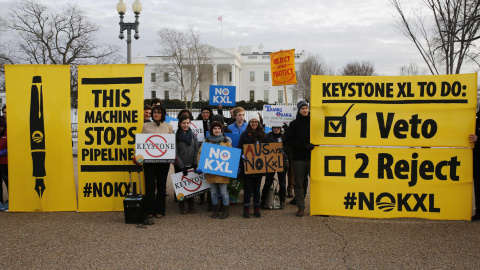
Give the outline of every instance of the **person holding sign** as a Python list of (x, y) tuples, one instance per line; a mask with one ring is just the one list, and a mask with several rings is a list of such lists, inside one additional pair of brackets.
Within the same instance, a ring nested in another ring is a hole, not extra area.
[[(223, 212), (220, 218), (223, 219), (227, 218), (229, 215), (229, 196), (227, 188), (230, 178), (228, 177), (210, 174), (206, 174), (207, 183), (211, 184), (210, 185), (211, 193), (211, 198), (213, 209), (212, 218), (217, 218), (219, 213), (218, 198), (218, 191), (219, 189), (222, 196), (223, 206)], [(223, 126), (219, 121), (214, 121), (211, 126), (208, 137), (206, 138), (204, 142), (223, 146), (232, 147), (231, 143), (227, 139), (223, 131)], [(198, 159), (200, 159), (201, 151), (201, 146), (198, 155)], [(202, 173), (201, 170), (197, 170), (198, 175)], [(198, 165), (199, 160), (197, 160)]]
[[(145, 189), (147, 208), (147, 218), (151, 218), (154, 216), (157, 218), (162, 218), (165, 214), (166, 183), (170, 165), (169, 163), (144, 163), (145, 183)], [(142, 133), (147, 134), (173, 134), (173, 128), (171, 124), (165, 123), (166, 109), (162, 106), (158, 105), (153, 107), (152, 112), (151, 112), (153, 121), (143, 124)], [(157, 190), (155, 196), (155, 185)]]
[[(244, 174), (244, 207), (243, 218), (250, 218), (250, 202), (253, 192), (254, 212), (254, 217), (261, 218), (260, 207), (260, 188), (263, 174), (260, 173), (256, 174)], [(242, 151), (243, 155), (243, 144), (252, 144), (265, 143), (266, 136), (260, 122), (260, 118), (258, 113), (255, 112), (250, 115), (250, 119), (245, 131), (241, 134), (239, 143), (239, 147)], [(241, 156), (244, 158), (244, 155)]]
[[(184, 176), (188, 176), (188, 171), (190, 168), (197, 169), (197, 157), (199, 149), (199, 143), (197, 137), (190, 128), (190, 119), (188, 115), (182, 115), (179, 119), (178, 124), (178, 128), (176, 134), (176, 150), (175, 173), (182, 172)], [(195, 213), (194, 204), (194, 196), (186, 199), (188, 206), (188, 210), (191, 214)], [(186, 214), (187, 212), (185, 209), (185, 201), (183, 200), (178, 202), (179, 208), (179, 214)]]
[(311, 152), (314, 148), (314, 145), (310, 143), (310, 116), (308, 104), (304, 101), (299, 101), (297, 104), (298, 113), (297, 111), (296, 119), (292, 121), (287, 130), (286, 135), (286, 143), (292, 147), (292, 154), (294, 170), (295, 192), (295, 199), (298, 210), (296, 214), (299, 218), (304, 215), (306, 193), (308, 186), (308, 177), (310, 173), (310, 168)]
[[(280, 205), (280, 209), (285, 209), (286, 185), (286, 168), (281, 172), (277, 172), (277, 175), (280, 187), (279, 191)], [(265, 201), (270, 188), (273, 183), (275, 172), (266, 174), (266, 179), (262, 190), (261, 199), (261, 207), (264, 208), (265, 206)], [(273, 143), (282, 142), (283, 138), (282, 139), (283, 135), (281, 131), (283, 129), (279, 126), (275, 127), (276, 126), (272, 127), (272, 131), (267, 134), (266, 139), (266, 143)], [(284, 160), (283, 164), (285, 165), (286, 163), (285, 159), (286, 155), (284, 154)]]

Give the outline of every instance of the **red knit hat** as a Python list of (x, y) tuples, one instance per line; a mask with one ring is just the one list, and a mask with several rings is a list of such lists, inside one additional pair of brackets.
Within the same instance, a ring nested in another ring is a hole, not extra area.
[(214, 127), (219, 127), (222, 131), (223, 134), (223, 126), (219, 121), (215, 121), (211, 124), (210, 129), (210, 134), (214, 135), (213, 134), (213, 131)]

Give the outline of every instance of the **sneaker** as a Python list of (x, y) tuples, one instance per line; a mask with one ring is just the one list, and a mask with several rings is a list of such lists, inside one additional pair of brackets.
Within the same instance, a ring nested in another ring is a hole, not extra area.
[(9, 209), (9, 204), (7, 203), (3, 205), (0, 209), (0, 210), (4, 211), (8, 211)]
[(0, 211), (3, 211), (4, 204), (1, 202), (0, 203)]

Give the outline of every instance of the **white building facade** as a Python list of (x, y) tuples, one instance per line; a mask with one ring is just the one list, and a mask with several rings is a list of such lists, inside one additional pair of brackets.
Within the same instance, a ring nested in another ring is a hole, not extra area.
[[(212, 59), (211, 65), (205, 68), (202, 74), (202, 79), (198, 88), (194, 101), (200, 100), (205, 101), (209, 99), (209, 85), (221, 85), (236, 86), (236, 101), (241, 101), (254, 102), (261, 100), (267, 103), (285, 103), (284, 86), (272, 86), (270, 62), (270, 52), (265, 52), (262, 45), (260, 45), (257, 52), (252, 51), (252, 46), (244, 46), (237, 49), (220, 48), (213, 48)], [(145, 69), (144, 98), (149, 99), (154, 97), (167, 100), (174, 99), (183, 100), (180, 88), (176, 83), (169, 81), (169, 74), (166, 72), (160, 72), (158, 67), (166, 64), (165, 57), (159, 56), (148, 56), (146, 57), (136, 57), (132, 58), (132, 63), (145, 63)], [(295, 103), (301, 98), (296, 92), (293, 85), (286, 86), (288, 103)], [(306, 58), (306, 53), (304, 51), (295, 54), (295, 63), (297, 72), (300, 65)]]

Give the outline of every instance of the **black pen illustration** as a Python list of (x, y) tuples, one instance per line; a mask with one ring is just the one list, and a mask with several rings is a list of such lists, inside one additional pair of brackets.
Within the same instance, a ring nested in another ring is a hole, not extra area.
[(41, 76), (34, 76), (32, 80), (30, 112), (30, 140), (33, 165), (33, 176), (36, 178), (35, 189), (41, 199), (45, 189), (44, 177), (46, 176), (45, 165), (45, 159), (46, 155), (45, 148), (44, 116), (43, 109), (43, 103), (42, 80)]

